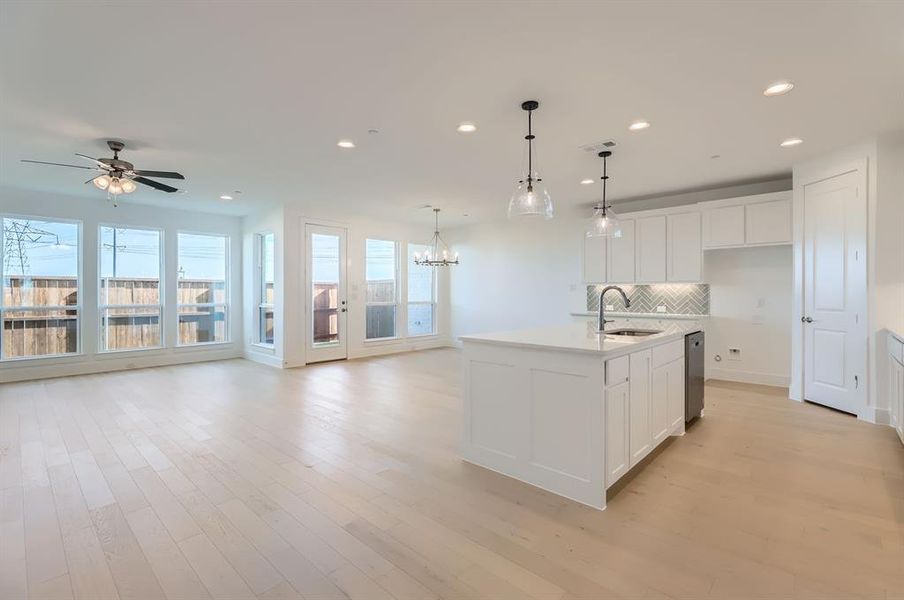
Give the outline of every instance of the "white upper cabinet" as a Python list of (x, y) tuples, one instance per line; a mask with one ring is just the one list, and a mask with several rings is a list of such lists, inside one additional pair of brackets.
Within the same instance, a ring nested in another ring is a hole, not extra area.
[(698, 211), (667, 215), (667, 239), (668, 243), (667, 260), (667, 282), (698, 282), (702, 280), (702, 249), (701, 216)]
[(609, 238), (608, 253), (608, 283), (635, 283), (635, 221), (624, 218), (621, 222), (622, 236)]
[(703, 248), (709, 248), (743, 246), (745, 237), (744, 210), (744, 205), (717, 207), (704, 210), (702, 214), (703, 222)]
[(584, 246), (583, 253), (583, 281), (588, 284), (603, 283), (607, 281), (606, 273), (607, 259), (607, 245), (605, 237), (591, 237), (583, 236), (583, 242)]
[(788, 244), (792, 242), (791, 219), (791, 200), (778, 200), (774, 201), (756, 203), (745, 206), (745, 243), (749, 245), (778, 244)]
[(666, 255), (667, 251), (666, 234), (666, 215), (644, 217), (636, 219), (636, 251), (636, 283), (658, 283), (666, 281)]
[(703, 226), (703, 249), (733, 248), (749, 246), (791, 244), (792, 238), (791, 191), (771, 193), (702, 203), (698, 204), (702, 212)]

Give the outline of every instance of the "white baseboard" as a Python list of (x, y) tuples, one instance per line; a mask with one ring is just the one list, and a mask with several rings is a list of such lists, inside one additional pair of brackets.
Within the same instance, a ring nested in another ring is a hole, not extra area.
[(790, 377), (782, 375), (726, 369), (710, 368), (707, 371), (707, 378), (714, 379), (745, 383), (765, 385), (788, 388), (790, 384)]
[(446, 347), (450, 346), (450, 340), (445, 337), (432, 337), (428, 339), (419, 340), (410, 338), (397, 343), (377, 344), (365, 347), (349, 353), (348, 359), (363, 358), (430, 349)]
[(242, 357), (241, 349), (233, 348), (209, 348), (199, 347), (195, 349), (179, 348), (175, 352), (170, 349), (145, 355), (137, 353), (124, 353), (120, 356), (105, 355), (98, 357), (82, 356), (75, 360), (55, 361), (50, 364), (42, 363), (40, 359), (17, 362), (15, 368), (0, 370), (0, 383), (14, 382), (110, 372), (229, 359)]
[(243, 355), (244, 358), (250, 361), (278, 368), (284, 368), (283, 361), (272, 354), (259, 352), (252, 350), (246, 349)]

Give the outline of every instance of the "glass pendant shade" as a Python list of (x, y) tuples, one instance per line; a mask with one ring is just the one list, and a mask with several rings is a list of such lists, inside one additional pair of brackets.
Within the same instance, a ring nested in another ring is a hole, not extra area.
[(135, 191), (137, 186), (134, 182), (129, 179), (122, 179), (121, 184), (122, 192), (127, 194)]
[(552, 219), (554, 215), (553, 204), (549, 193), (544, 183), (535, 178), (530, 184), (526, 181), (520, 181), (510, 200), (508, 208), (508, 218), (523, 216), (538, 216), (548, 219)]
[(619, 219), (615, 212), (609, 207), (598, 207), (585, 232), (587, 237), (609, 237), (620, 238), (622, 234), (621, 224)]

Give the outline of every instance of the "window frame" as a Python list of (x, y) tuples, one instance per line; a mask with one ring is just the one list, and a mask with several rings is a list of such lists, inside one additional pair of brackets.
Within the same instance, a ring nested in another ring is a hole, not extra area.
[[(172, 347), (177, 348), (194, 348), (208, 346), (226, 345), (232, 343), (231, 292), (231, 246), (232, 242), (230, 234), (215, 232), (179, 229), (176, 232), (175, 275), (175, 286), (176, 298), (174, 314), (176, 337)], [(225, 262), (224, 303), (180, 303), (178, 299), (179, 289), (179, 269), (180, 247), (179, 238), (181, 234), (214, 237), (221, 237), (225, 239), (224, 257)], [(210, 308), (223, 307), (225, 325), (224, 340), (218, 341), (187, 343), (181, 343), (179, 339), (179, 325), (180, 311), (181, 307), (191, 307)]]
[[(97, 247), (96, 251), (97, 267), (97, 326), (96, 353), (105, 355), (120, 353), (149, 352), (158, 351), (167, 347), (165, 330), (166, 316), (165, 262), (166, 248), (165, 232), (164, 228), (126, 225), (118, 225), (106, 222), (97, 222)], [(159, 241), (158, 259), (159, 263), (158, 292), (159, 303), (155, 305), (149, 304), (129, 304), (115, 305), (102, 303), (102, 242), (101, 231), (104, 227), (130, 230), (153, 231), (158, 233)], [(160, 341), (159, 345), (140, 348), (106, 349), (106, 338), (103, 334), (104, 322), (104, 310), (114, 308), (142, 308), (155, 306), (159, 307), (159, 333)]]
[[(400, 335), (400, 308), (403, 304), (401, 290), (400, 241), (375, 237), (364, 237), (364, 284), (365, 288), (364, 309), (364, 343), (378, 343), (402, 339), (406, 336)], [(367, 241), (386, 242), (392, 242), (394, 249), (394, 266), (395, 298), (394, 302), (368, 302), (367, 297)], [(395, 334), (391, 336), (367, 338), (367, 309), (371, 306), (395, 306), (394, 329)]]
[[(74, 305), (25, 307), (8, 307), (3, 304), (3, 287), (6, 276), (2, 254), (0, 250), (0, 363), (12, 363), (20, 361), (50, 360), (71, 359), (84, 356), (83, 331), (83, 321), (82, 323), (84, 292), (83, 278), (84, 272), (84, 225), (82, 220), (76, 219), (9, 213), (0, 213), (0, 249), (5, 249), (5, 229), (2, 224), (5, 219), (28, 220), (40, 221), (46, 223), (60, 223), (77, 225), (77, 259), (76, 292), (78, 302)], [(41, 311), (43, 310), (66, 310), (75, 312), (76, 332), (76, 351), (71, 353), (61, 353), (30, 356), (6, 357), (3, 352), (4, 344), (4, 322), (6, 313), (14, 311), (23, 312)]]
[[(405, 303), (404, 311), (406, 316), (406, 337), (411, 338), (420, 338), (433, 337), (437, 336), (438, 288), (437, 266), (428, 267), (431, 269), (431, 301), (411, 301), (409, 290), (411, 278), (410, 276), (412, 263), (410, 251), (412, 247), (429, 247), (425, 244), (419, 244), (411, 242), (407, 242), (406, 254), (407, 268)], [(430, 305), (432, 310), (431, 331), (428, 333), (411, 334), (408, 307), (411, 305)]]
[[(255, 310), (255, 331), (253, 344), (262, 348), (271, 349), (275, 348), (276, 327), (275, 298), (276, 270), (275, 266), (276, 254), (276, 236), (274, 231), (266, 230), (254, 234), (255, 270), (255, 277), (254, 281), (256, 293)], [(264, 264), (265, 239), (269, 236), (273, 238), (273, 250), (274, 272), (273, 280), (274, 288), (274, 302), (270, 303), (265, 302), (266, 298), (266, 286)], [(266, 309), (273, 313), (273, 321), (274, 327), (273, 342), (264, 342), (261, 321), (262, 314)]]

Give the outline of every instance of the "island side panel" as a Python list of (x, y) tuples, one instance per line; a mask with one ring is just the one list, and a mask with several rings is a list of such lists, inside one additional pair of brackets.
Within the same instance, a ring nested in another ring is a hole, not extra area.
[(605, 508), (605, 443), (603, 361), (601, 356), (563, 351), (520, 348), (489, 343), (464, 341), (464, 399), (461, 448), (466, 461), (485, 467), (596, 508)]

